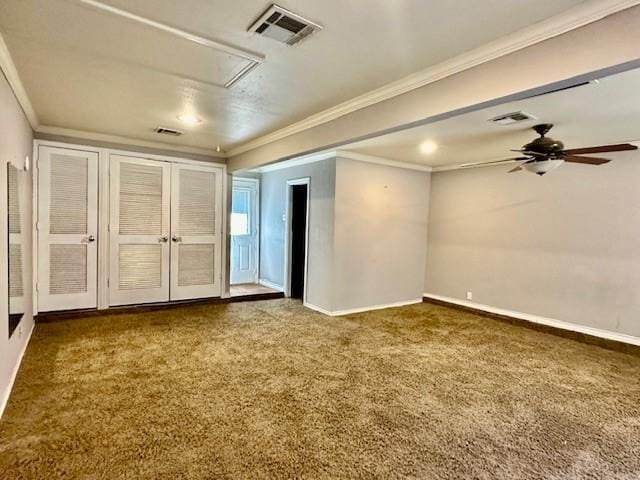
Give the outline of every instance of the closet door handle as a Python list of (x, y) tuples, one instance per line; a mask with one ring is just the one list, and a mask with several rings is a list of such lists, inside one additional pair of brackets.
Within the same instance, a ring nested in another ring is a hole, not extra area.
[(166, 243), (168, 240), (168, 236), (163, 236), (161, 237), (160, 237), (158, 241), (161, 243)]
[(84, 238), (82, 241), (84, 243), (90, 243), (95, 241), (95, 236), (93, 235), (89, 235), (89, 236)]
[(173, 235), (172, 237), (172, 241), (176, 243), (178, 243), (182, 241), (182, 238), (179, 236)]

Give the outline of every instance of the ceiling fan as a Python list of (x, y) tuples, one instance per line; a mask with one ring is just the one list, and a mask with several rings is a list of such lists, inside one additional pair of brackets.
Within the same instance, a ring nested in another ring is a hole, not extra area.
[(524, 169), (541, 176), (558, 167), (564, 162), (597, 165), (609, 163), (609, 159), (582, 155), (586, 154), (603, 153), (636, 150), (637, 146), (627, 143), (565, 150), (562, 142), (545, 136), (552, 128), (554, 124), (540, 124), (532, 127), (540, 136), (524, 146), (519, 150), (511, 150), (521, 154), (522, 156), (496, 162), (489, 162), (485, 165), (520, 161), (519, 165), (508, 172), (516, 172)]

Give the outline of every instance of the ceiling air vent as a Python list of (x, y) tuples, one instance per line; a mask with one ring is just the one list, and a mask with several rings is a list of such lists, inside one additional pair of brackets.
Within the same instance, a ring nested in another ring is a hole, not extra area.
[(157, 127), (154, 131), (156, 132), (155, 133), (172, 136), (179, 136), (183, 134), (183, 132), (178, 130), (173, 129), (164, 127)]
[(530, 114), (520, 111), (502, 115), (489, 119), (490, 122), (496, 123), (500, 125), (508, 125), (529, 120), (536, 120), (537, 118)]
[(248, 32), (254, 32), (288, 45), (294, 45), (315, 32), (322, 29), (322, 26), (289, 11), (279, 6), (274, 4), (249, 28)]

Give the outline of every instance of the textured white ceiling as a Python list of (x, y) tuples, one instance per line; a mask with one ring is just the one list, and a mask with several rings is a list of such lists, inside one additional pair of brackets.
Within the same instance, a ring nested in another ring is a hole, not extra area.
[[(221, 144), (226, 149), (299, 120), (317, 112), (496, 39), (561, 12), (581, 2), (577, 0), (518, 0), (461, 0), (451, 1), (429, 0), (291, 0), (278, 3), (325, 26), (324, 30), (295, 47), (288, 47), (245, 31), (270, 3), (256, 0), (104, 0), (110, 5), (205, 36), (267, 55), (266, 62), (230, 90), (217, 86), (243, 65), (240, 60), (82, 5), (76, 0), (1, 0), (0, 5), (0, 27), (42, 125), (212, 149)], [(151, 130), (159, 125), (184, 129), (188, 134), (174, 139), (156, 136)], [(199, 126), (187, 128), (179, 124), (175, 116), (185, 112), (195, 113), (204, 120)]]
[[(575, 148), (622, 142), (640, 141), (640, 70), (636, 69), (601, 79), (596, 83), (509, 103), (462, 115), (431, 124), (347, 145), (341, 149), (399, 161), (437, 167), (505, 159), (514, 156), (510, 150), (520, 148), (538, 135), (529, 128), (538, 123), (551, 123), (555, 125), (549, 136), (564, 141), (566, 148)], [(532, 120), (507, 126), (502, 126), (486, 121), (499, 115), (521, 110), (536, 116), (538, 120)], [(440, 147), (432, 155), (425, 155), (420, 150), (420, 145), (426, 141), (433, 141)]]

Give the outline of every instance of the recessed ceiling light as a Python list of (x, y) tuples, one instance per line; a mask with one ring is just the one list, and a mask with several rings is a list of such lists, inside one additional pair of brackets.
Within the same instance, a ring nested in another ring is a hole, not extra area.
[(433, 154), (438, 148), (438, 146), (434, 141), (430, 140), (425, 140), (427, 141), (422, 142), (419, 147), (420, 151), (424, 154), (427, 155)]
[(197, 117), (193, 115), (187, 114), (183, 115), (179, 115), (177, 118), (182, 122), (186, 124), (193, 125), (198, 124), (202, 122), (202, 120)]

